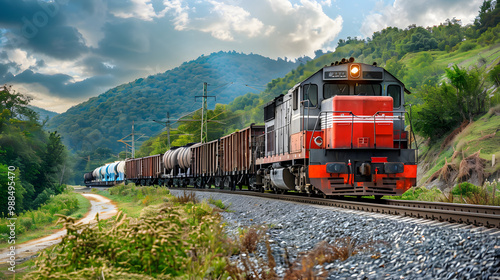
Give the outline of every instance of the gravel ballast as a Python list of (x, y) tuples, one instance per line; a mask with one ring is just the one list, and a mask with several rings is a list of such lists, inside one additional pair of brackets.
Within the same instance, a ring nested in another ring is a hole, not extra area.
[[(361, 243), (373, 242), (373, 250), (360, 252), (344, 261), (337, 261), (324, 264), (320, 269), (328, 271), (328, 279), (500, 279), (500, 235), (482, 232), (476, 228), (465, 229), (460, 225), (437, 225), (417, 223), (411, 219), (404, 221), (395, 218), (373, 217), (367, 214), (359, 214), (338, 208), (300, 204), (284, 201), (240, 195), (200, 192), (196, 192), (197, 198), (201, 200), (210, 198), (219, 199), (226, 205), (230, 205), (229, 211), (222, 213), (227, 225), (228, 234), (236, 234), (240, 228), (256, 225), (264, 225), (268, 227), (268, 237), (277, 266), (275, 270), (279, 276), (283, 278), (286, 268), (284, 257), (285, 246), (292, 261), (302, 252), (309, 251), (322, 241), (333, 242), (339, 239), (349, 237)], [(259, 256), (266, 256), (265, 246), (259, 246)], [(183, 191), (171, 190), (174, 195), (180, 195)]]

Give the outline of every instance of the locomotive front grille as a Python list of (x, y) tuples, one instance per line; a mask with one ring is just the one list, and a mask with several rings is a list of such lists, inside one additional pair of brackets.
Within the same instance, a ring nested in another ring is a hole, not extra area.
[(328, 178), (330, 185), (331, 191), (333, 195), (396, 195), (396, 186), (397, 178), (383, 178), (382, 184), (364, 183), (363, 185), (359, 185), (355, 184), (354, 186), (349, 184), (344, 184), (344, 178)]

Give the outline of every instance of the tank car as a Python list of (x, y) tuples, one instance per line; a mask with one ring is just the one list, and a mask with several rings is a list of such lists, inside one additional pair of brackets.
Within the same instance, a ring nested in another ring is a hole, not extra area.
[(416, 161), (416, 150), (408, 147), (409, 132), (405, 130), (404, 92), (409, 93), (404, 84), (384, 69), (373, 64), (355, 63), (352, 57), (349, 61), (337, 62), (318, 71), (303, 81), (297, 84), (285, 94), (277, 97), (264, 107), (265, 135), (265, 147), (260, 151), (256, 163), (259, 167), (256, 180), (256, 187), (263, 189), (271, 189), (277, 192), (292, 190), (325, 196), (355, 195), (372, 195), (379, 197), (386, 195), (400, 195), (416, 183), (417, 166)]
[(87, 187), (98, 186), (111, 186), (121, 182), (125, 180), (125, 161), (117, 161), (112, 163), (108, 163), (102, 166), (95, 168), (92, 172), (84, 173), (84, 183)]

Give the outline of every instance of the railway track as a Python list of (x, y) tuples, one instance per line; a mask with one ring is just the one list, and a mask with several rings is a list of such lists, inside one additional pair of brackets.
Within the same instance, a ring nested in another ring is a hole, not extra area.
[(360, 201), (352, 199), (329, 199), (296, 195), (283, 195), (268, 193), (261, 193), (249, 191), (234, 191), (214, 189), (175, 188), (181, 190), (215, 192), (254, 196), (311, 204), (343, 208), (345, 209), (384, 214), (396, 215), (406, 217), (418, 218), (456, 223), (500, 229), (500, 207), (494, 206), (446, 203), (417, 201), (395, 200), (386, 199), (378, 200), (373, 200), (365, 199)]

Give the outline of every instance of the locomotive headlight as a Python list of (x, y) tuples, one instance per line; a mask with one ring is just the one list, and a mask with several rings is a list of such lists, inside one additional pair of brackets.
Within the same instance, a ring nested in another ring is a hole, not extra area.
[(361, 71), (360, 69), (360, 65), (358, 64), (351, 64), (350, 66), (350, 70), (349, 72), (351, 77), (354, 78), (359, 78), (360, 76)]

